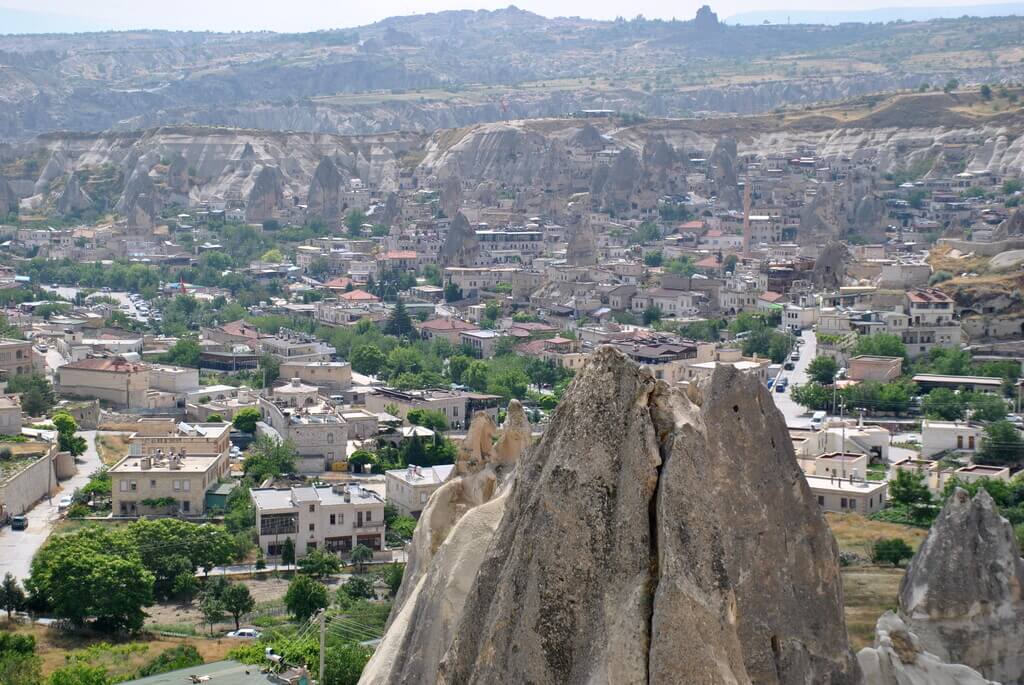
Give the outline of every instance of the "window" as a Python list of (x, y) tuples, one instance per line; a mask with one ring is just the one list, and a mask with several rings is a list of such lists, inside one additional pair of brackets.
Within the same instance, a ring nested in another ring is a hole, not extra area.
[(156, 488), (156, 480), (150, 480), (150, 488), (152, 489)]
[(132, 482), (131, 480), (129, 486), (131, 491), (136, 491), (137, 489), (137, 482), (133, 480)]
[(310, 513), (314, 513), (315, 511), (315, 506), (314, 504), (310, 504), (308, 509)]
[(173, 490), (177, 491), (181, 490), (181, 481), (179, 480), (174, 480), (172, 484)]
[(124, 480), (120, 480), (119, 483), (119, 490), (122, 492), (127, 492), (128, 490), (128, 481)]
[(313, 523), (309, 523), (308, 528), (310, 532), (313, 532), (315, 529), (315, 524)]
[(372, 512), (368, 511), (367, 510), (365, 517), (366, 522), (370, 522), (372, 519)]
[(849, 501), (849, 507), (850, 509), (855, 511), (857, 508), (857, 502), (855, 499), (851, 498)]
[(840, 508), (844, 509), (847, 508), (847, 499), (845, 498), (841, 498), (840, 501)]
[(825, 504), (825, 500), (824, 496), (819, 495), (818, 498), (818, 502), (819, 506), (824, 506)]
[(420, 496), (420, 500), (421, 504), (426, 503), (429, 496), (425, 493), (421, 493)]
[(185, 500), (183, 501), (182, 502), (182, 511), (186, 513), (190, 512), (190, 502), (186, 500)]
[(186, 491), (190, 491), (190, 485), (191, 481), (189, 480), (184, 480), (182, 481), (183, 485), (183, 490)]
[(329, 518), (330, 525), (336, 525), (336, 516), (335, 514), (331, 514)]

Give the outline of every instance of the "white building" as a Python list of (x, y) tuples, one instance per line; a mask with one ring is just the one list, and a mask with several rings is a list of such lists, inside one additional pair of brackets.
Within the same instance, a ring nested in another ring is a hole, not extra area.
[(927, 458), (946, 451), (955, 451), (972, 454), (980, 447), (983, 430), (980, 425), (958, 421), (941, 421), (925, 419), (921, 424), (922, 446), (921, 451), (922, 457)]
[(396, 507), (401, 515), (418, 518), (430, 497), (451, 475), (455, 465), (448, 464), (429, 467), (411, 466), (404, 469), (389, 470), (385, 472), (386, 484), (386, 498), (388, 503)]
[(354, 483), (329, 486), (309, 486), (286, 489), (252, 489), (251, 494), (256, 510), (256, 524), (260, 547), (268, 558), (279, 558), (286, 538), (294, 542), (296, 559), (300, 559), (314, 549), (320, 549), (340, 554), (347, 554), (356, 546), (361, 544), (376, 552), (383, 551), (385, 544), (384, 500), (377, 494)]

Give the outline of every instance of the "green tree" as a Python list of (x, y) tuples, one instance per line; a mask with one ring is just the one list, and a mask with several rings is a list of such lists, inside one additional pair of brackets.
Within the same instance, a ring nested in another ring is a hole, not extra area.
[(271, 387), (273, 383), (280, 376), (280, 362), (276, 357), (271, 354), (262, 354), (259, 359), (258, 373), (263, 387)]
[(300, 574), (295, 576), (289, 584), (284, 600), (287, 609), (297, 620), (304, 621), (321, 609), (327, 607), (329, 603), (326, 586), (307, 575)]
[(987, 84), (982, 84), (979, 91), (982, 98), (987, 101), (992, 99), (992, 92), (991, 87)]
[(1004, 420), (994, 422), (986, 426), (981, 448), (977, 455), (976, 460), (980, 463), (998, 465), (1016, 465), (1024, 458), (1024, 447), (1020, 434), (1011, 422)]
[(950, 78), (943, 87), (943, 91), (948, 94), (956, 90), (959, 86), (959, 81), (954, 78)]
[(660, 267), (663, 262), (663, 253), (660, 251), (653, 251), (645, 254), (643, 260), (645, 265), (649, 267)]
[(877, 563), (890, 563), (894, 566), (899, 566), (903, 561), (908, 560), (913, 556), (913, 550), (905, 541), (899, 538), (892, 538), (890, 539), (882, 538), (875, 541), (872, 550), (872, 559)]
[(247, 586), (241, 583), (233, 583), (228, 585), (221, 594), (220, 600), (225, 610), (231, 615), (234, 620), (236, 631), (240, 626), (240, 620), (241, 616), (252, 611), (256, 604)]
[(480, 392), (486, 392), (488, 387), (488, 381), (489, 371), (487, 363), (479, 360), (474, 360), (467, 368), (463, 376), (463, 384), (471, 388)]
[(362, 233), (362, 226), (367, 222), (367, 215), (363, 211), (356, 209), (352, 209), (346, 216), (344, 222), (350, 236), (355, 237), (361, 237)]
[(301, 572), (318, 578), (322, 578), (339, 573), (341, 569), (341, 563), (338, 557), (333, 553), (323, 550), (316, 549), (309, 552), (306, 556), (299, 560), (298, 565)]
[(412, 321), (400, 297), (396, 302), (392, 311), (384, 327), (384, 333), (398, 337), (413, 337), (415, 330)]
[(339, 594), (343, 593), (348, 599), (371, 599), (374, 597), (373, 588), (373, 579), (367, 576), (351, 576), (339, 589)]
[(407, 412), (406, 418), (410, 424), (425, 427), (438, 432), (445, 432), (448, 428), (447, 418), (444, 413), (439, 410), (421, 409), (414, 409)]
[(388, 528), (394, 535), (404, 540), (411, 540), (416, 527), (417, 521), (415, 518), (407, 516), (398, 516), (389, 523)]
[(930, 506), (933, 502), (932, 495), (926, 484), (924, 474), (904, 469), (900, 469), (889, 482), (888, 491), (889, 499), (893, 504), (907, 507)]
[(808, 367), (808, 372), (814, 381), (822, 385), (828, 385), (832, 384), (838, 371), (838, 364), (833, 358), (825, 356), (819, 356), (812, 360)]
[(196, 595), (198, 588), (198, 580), (193, 572), (185, 571), (180, 573), (174, 578), (172, 586), (172, 592), (174, 596), (178, 597), (187, 604), (191, 602)]
[(832, 392), (820, 384), (812, 381), (808, 383), (794, 386), (790, 392), (793, 401), (809, 410), (820, 410), (828, 408), (831, 404), (832, 400)]
[(364, 669), (372, 653), (371, 649), (353, 642), (343, 642), (334, 645), (328, 650), (325, 656), (325, 673), (323, 677), (323, 685), (357, 685)]
[(642, 317), (644, 325), (649, 326), (662, 319), (662, 310), (658, 307), (654, 305), (651, 305), (644, 309)]
[(951, 421), (963, 419), (964, 413), (964, 405), (963, 398), (955, 392), (946, 388), (935, 388), (922, 398), (921, 405), (922, 411), (927, 418)]
[(169, 364), (195, 368), (199, 368), (200, 357), (202, 349), (197, 339), (193, 335), (179, 339), (163, 356), (162, 361)]
[(464, 355), (455, 355), (449, 358), (448, 367), (449, 376), (454, 383), (463, 383), (463, 377), (466, 371), (473, 360), (471, 357)]
[(69, 452), (76, 457), (86, 452), (87, 444), (84, 438), (76, 435), (78, 428), (77, 422), (72, 416), (65, 412), (59, 412), (54, 414), (51, 420), (58, 432), (58, 446), (61, 451)]
[(282, 544), (282, 563), (286, 565), (295, 564), (295, 546), (293, 540), (289, 537), (287, 537)]
[(405, 566), (403, 564), (393, 563), (387, 565), (381, 569), (380, 576), (388, 585), (392, 597), (396, 595), (401, 585), (404, 575)]
[(203, 622), (209, 625), (210, 629), (210, 634), (213, 635), (213, 629), (216, 624), (222, 622), (226, 616), (224, 607), (220, 599), (216, 596), (212, 594), (205, 594), (200, 604), (200, 608), (203, 618)]
[(854, 356), (861, 355), (895, 357), (906, 358), (906, 348), (899, 335), (880, 333), (876, 333), (858, 338), (853, 354)]
[(508, 368), (490, 375), (487, 386), (487, 392), (501, 396), (507, 400), (512, 398), (521, 399), (525, 398), (529, 382), (528, 376), (518, 368)]
[(456, 302), (463, 299), (463, 295), (461, 289), (453, 282), (447, 282), (444, 287), (444, 296), (445, 302)]
[(255, 441), (243, 463), (243, 470), (245, 475), (258, 482), (287, 473), (293, 473), (298, 455), (293, 443), (287, 440), (281, 442), (268, 436), (261, 436)]
[(372, 376), (378, 375), (384, 367), (387, 361), (387, 357), (376, 345), (366, 344), (354, 348), (350, 355), (350, 362), (353, 370), (359, 373)]
[(226, 423), (221, 415), (221, 414), (215, 412), (206, 417), (206, 422), (213, 423)]
[(39, 374), (23, 374), (12, 377), (8, 382), (7, 392), (20, 394), (21, 405), (24, 412), (30, 416), (44, 416), (50, 411), (56, 402), (56, 398), (51, 384), (45, 377)]
[(240, 431), (253, 435), (256, 431), (257, 424), (262, 418), (260, 410), (254, 407), (247, 407), (238, 411), (234, 416), (232, 422), (233, 427)]
[(357, 573), (365, 573), (367, 563), (373, 559), (373, 551), (368, 547), (362, 544), (358, 544), (352, 551), (350, 556), (351, 560), (355, 567)]
[(14, 576), (8, 572), (0, 583), (0, 609), (6, 611), (9, 623), (13, 612), (22, 610), (26, 602), (26, 597), (25, 593)]
[(989, 423), (1004, 420), (1008, 413), (1008, 407), (1006, 401), (998, 395), (986, 393), (974, 393), (969, 398), (968, 403), (972, 412), (972, 418), (978, 421)]
[(271, 263), (282, 263), (284, 260), (284, 256), (281, 250), (277, 248), (273, 248), (263, 253), (261, 257), (261, 261)]

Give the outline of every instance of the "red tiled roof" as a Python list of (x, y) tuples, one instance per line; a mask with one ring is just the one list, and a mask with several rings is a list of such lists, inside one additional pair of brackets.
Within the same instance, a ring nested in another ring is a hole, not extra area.
[(358, 289), (352, 291), (340, 294), (338, 297), (343, 300), (353, 302), (357, 301), (366, 302), (374, 302), (379, 301), (378, 297), (364, 290)]
[(717, 268), (722, 266), (722, 262), (719, 262), (715, 255), (710, 255), (696, 262), (695, 266), (699, 268)]
[(256, 340), (259, 336), (258, 330), (250, 326), (243, 320), (236, 321), (227, 323), (221, 326), (221, 330), (225, 333), (230, 335)]
[(770, 291), (764, 291), (759, 297), (759, 299), (769, 302), (776, 302), (779, 300), (784, 298), (784, 295), (776, 292)]
[(345, 277), (337, 277), (326, 282), (322, 285), (330, 289), (338, 289), (343, 290), (347, 288), (351, 285), (353, 285), (352, 279)]

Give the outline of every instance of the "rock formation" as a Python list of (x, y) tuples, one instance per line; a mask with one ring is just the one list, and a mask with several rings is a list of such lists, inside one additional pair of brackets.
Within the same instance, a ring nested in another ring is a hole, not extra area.
[(508, 408), (506, 421), (500, 432), (488, 415), (481, 412), (474, 416), (468, 433), (459, 450), (454, 476), (431, 496), (422, 514), (413, 537), (402, 585), (394, 603), (387, 633), (363, 673), (360, 684), (377, 684), (400, 682), (434, 683), (436, 679), (438, 665), (454, 634), (464, 601), (494, 530), (503, 513), (505, 488), (515, 463), (530, 444), (530, 425), (520, 403), (513, 399)]
[(17, 212), (19, 203), (17, 195), (14, 192), (7, 179), (2, 175), (0, 175), (0, 215)]
[(282, 205), (284, 201), (283, 178), (278, 168), (273, 166), (263, 166), (256, 178), (255, 182), (248, 196), (246, 204), (246, 221), (260, 223), (275, 217), (277, 211)]
[(736, 139), (728, 137), (722, 137), (716, 142), (709, 160), (712, 178), (715, 183), (718, 205), (730, 209), (741, 209), (741, 200), (738, 185), (738, 179), (736, 169), (738, 155)]
[(115, 211), (126, 217), (129, 230), (137, 232), (148, 232), (154, 227), (161, 205), (161, 201), (157, 190), (149, 174), (148, 165), (140, 162), (127, 182), (118, 202), (115, 207)]
[(991, 497), (983, 489), (973, 498), (959, 488), (949, 499), (908, 568), (900, 586), (899, 613), (910, 629), (917, 634), (923, 647), (945, 661), (967, 665), (990, 679), (1009, 684), (1024, 682), (1024, 564), (1010, 523), (999, 514)]
[(67, 216), (74, 215), (93, 206), (93, 201), (82, 188), (77, 176), (71, 173), (68, 177), (63, 190), (58, 198), (56, 206), (57, 211), (60, 215)]
[(615, 160), (610, 167), (601, 166), (596, 169), (592, 177), (590, 191), (592, 200), (596, 208), (614, 213), (629, 211), (635, 190), (641, 179), (641, 166), (637, 154), (630, 148), (625, 148), (615, 156)]
[(185, 157), (179, 152), (173, 156), (168, 167), (167, 176), (167, 187), (170, 192), (175, 195), (187, 197), (190, 189), (190, 183), (188, 163)]
[(847, 265), (850, 258), (849, 250), (843, 242), (833, 241), (827, 244), (819, 253), (815, 261), (814, 267), (811, 273), (811, 279), (817, 288), (835, 290), (845, 284), (845, 277)]
[[(470, 514), (458, 522), (432, 564), (457, 553), (474, 560), (466, 569), (451, 565), (449, 582), (468, 592), (464, 601), (423, 595), (416, 617), (406, 602), (384, 641), (405, 640), (405, 651), (380, 656), (380, 662), (416, 659), (415, 667), (398, 663), (396, 672), (362, 682), (423, 683), (858, 683), (861, 675), (847, 642), (835, 543), (797, 465), (781, 414), (758, 379), (730, 368), (719, 368), (709, 382), (686, 393), (671, 388), (612, 348), (600, 348), (577, 375), (540, 442), (524, 453), (510, 482), (493, 501), (474, 510), (504, 509), (479, 527), (495, 531), (476, 540), (460, 533)], [(438, 625), (428, 619), (443, 614), (443, 637), (454, 636), (446, 649), (437, 644)], [(444, 653), (436, 678), (433, 659)]]
[(479, 244), (474, 230), (462, 213), (458, 212), (450, 223), (445, 239), (439, 254), (439, 259), (443, 267), (457, 266), (462, 267), (470, 267), (475, 266), (480, 250)]
[(460, 211), (462, 204), (462, 186), (461, 181), (457, 175), (451, 175), (444, 183), (442, 189), (439, 202), (440, 209), (447, 217), (453, 217)]
[(593, 228), (579, 224), (569, 229), (569, 238), (567, 242), (566, 261), (570, 266), (592, 266), (598, 263), (598, 255)]
[(341, 186), (344, 180), (333, 160), (328, 157), (323, 157), (318, 165), (310, 183), (307, 202), (308, 212), (311, 217), (318, 217), (328, 221), (338, 219), (342, 214), (341, 199)]
[(862, 649), (856, 656), (864, 676), (864, 685), (997, 685), (969, 667), (958, 664), (948, 664), (924, 649), (919, 639), (895, 613), (885, 612), (876, 623), (874, 647)]

